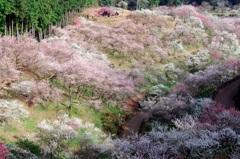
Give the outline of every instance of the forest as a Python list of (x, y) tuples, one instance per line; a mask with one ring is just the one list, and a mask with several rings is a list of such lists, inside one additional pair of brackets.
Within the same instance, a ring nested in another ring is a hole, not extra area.
[(85, 0), (87, 1), (81, 0), (1, 0), (0, 5), (0, 22), (1, 26), (0, 27), (0, 31), (2, 35), (12, 35), (17, 36), (21, 34), (22, 35), (26, 33), (30, 34), (34, 37), (43, 38), (47, 36), (51, 33), (51, 26), (60, 26), (62, 27), (67, 25), (71, 19), (85, 7), (97, 5), (97, 2), (93, 0)]
[(240, 20), (240, 7), (237, 1), (165, 1), (127, 1), (127, 7), (121, 8), (122, 1), (111, 1), (43, 0), (1, 0), (0, 5), (1, 12), (0, 61), (0, 159), (239, 159), (240, 153)]

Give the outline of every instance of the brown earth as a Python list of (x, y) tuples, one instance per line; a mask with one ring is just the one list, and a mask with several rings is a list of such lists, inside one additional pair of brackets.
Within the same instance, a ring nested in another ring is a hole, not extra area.
[(126, 123), (122, 136), (124, 138), (126, 138), (132, 135), (138, 133), (136, 134), (140, 133), (143, 125), (145, 123), (150, 119), (151, 115), (151, 113), (147, 112), (141, 112), (135, 116), (128, 121)]

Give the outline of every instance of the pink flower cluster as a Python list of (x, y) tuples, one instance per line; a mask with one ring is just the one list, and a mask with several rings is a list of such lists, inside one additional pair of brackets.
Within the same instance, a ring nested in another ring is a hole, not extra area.
[(3, 143), (0, 143), (0, 159), (7, 159), (8, 153), (9, 151), (5, 148)]

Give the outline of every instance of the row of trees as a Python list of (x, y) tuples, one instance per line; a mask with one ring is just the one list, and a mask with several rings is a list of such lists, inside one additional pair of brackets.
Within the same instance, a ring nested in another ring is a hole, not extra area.
[(94, 0), (2, 0), (0, 3), (0, 33), (3, 35), (12, 35), (17, 36), (25, 33), (29, 33), (35, 37), (41, 38), (45, 36), (51, 32), (51, 25), (63, 26), (67, 25), (70, 21), (76, 14), (78, 12), (80, 12), (81, 8), (97, 5), (97, 2)]

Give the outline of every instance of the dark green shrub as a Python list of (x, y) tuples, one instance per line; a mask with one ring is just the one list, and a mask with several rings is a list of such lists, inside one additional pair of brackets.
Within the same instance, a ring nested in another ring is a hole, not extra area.
[(34, 142), (27, 139), (21, 139), (17, 141), (16, 144), (17, 146), (21, 148), (29, 151), (37, 156), (40, 156), (41, 152), (40, 147), (38, 145), (34, 144)]
[(216, 88), (216, 85), (211, 83), (209, 84), (204, 85), (199, 88), (199, 92), (197, 97), (211, 97), (211, 96)]

